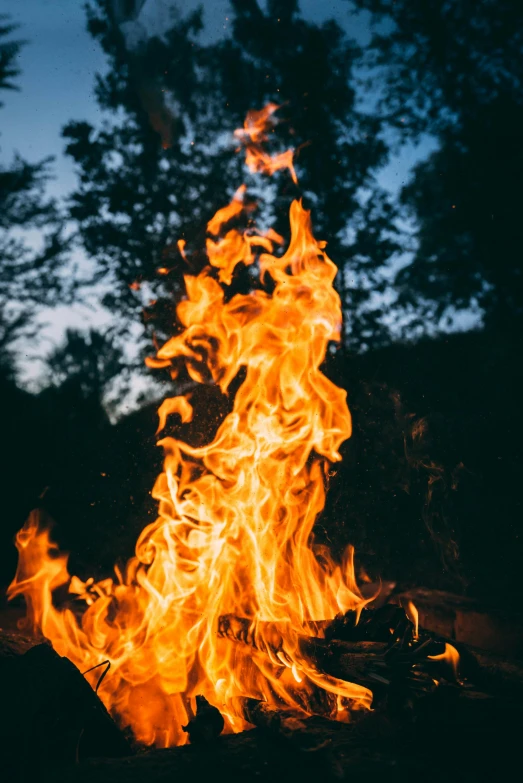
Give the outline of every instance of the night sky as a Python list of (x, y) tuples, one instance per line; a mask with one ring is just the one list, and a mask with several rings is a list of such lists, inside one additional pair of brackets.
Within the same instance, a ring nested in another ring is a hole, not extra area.
[[(31, 163), (49, 155), (55, 155), (54, 172), (55, 178), (48, 190), (59, 198), (65, 196), (74, 188), (75, 176), (71, 162), (63, 155), (62, 127), (70, 120), (85, 120), (95, 125), (100, 122), (102, 115), (96, 104), (93, 90), (96, 73), (105, 69), (104, 56), (97, 44), (86, 32), (83, 0), (0, 0), (1, 11), (21, 26), (15, 36), (27, 41), (19, 56), (20, 75), (16, 81), (21, 91), (6, 93), (3, 97), (5, 105), (1, 114), (0, 159), (6, 164), (16, 150)], [(203, 4), (205, 12), (205, 39), (214, 40), (227, 33), (228, 0), (181, 0), (177, 3), (167, 0), (146, 0), (138, 21), (150, 33), (160, 33), (167, 25), (173, 4), (185, 12)], [(109, 317), (96, 305), (96, 292), (89, 306), (62, 307), (42, 314), (41, 338), (38, 354), (47, 353), (52, 343), (60, 340), (67, 325), (86, 328), (91, 323), (102, 325)], [(348, 34), (364, 44), (368, 40), (370, 33), (366, 16), (352, 17), (349, 12), (350, 5), (343, 0), (302, 0), (301, 7), (306, 17), (318, 22), (334, 17)], [(407, 180), (411, 166), (434, 147), (427, 138), (420, 145), (403, 149), (380, 174), (382, 184), (394, 191)], [(29, 355), (24, 362), (23, 375), (27, 381), (38, 376), (38, 362), (31, 361)], [(80, 253), (77, 260), (82, 263)]]

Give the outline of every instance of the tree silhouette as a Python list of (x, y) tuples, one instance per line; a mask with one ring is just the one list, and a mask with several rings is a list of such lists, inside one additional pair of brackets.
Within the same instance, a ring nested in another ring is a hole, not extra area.
[[(173, 303), (183, 294), (183, 274), (202, 268), (206, 223), (246, 177), (240, 156), (235, 155), (231, 132), (242, 124), (246, 112), (271, 100), (282, 105), (274, 146), (292, 146), (296, 149), (301, 191), (283, 171), (263, 191), (270, 194), (270, 209), (260, 210), (262, 221), (272, 212), (276, 229), (286, 234), (289, 199), (302, 193), (313, 210), (317, 234), (329, 241), (329, 251), (341, 270), (338, 282), (347, 310), (360, 316), (349, 318), (348, 339), (357, 346), (388, 336), (373, 296), (387, 285), (379, 271), (397, 249), (393, 234), (393, 208), (375, 182), (374, 173), (387, 157), (387, 147), (379, 137), (380, 121), (359, 111), (350, 79), (360, 52), (333, 21), (317, 26), (301, 17), (297, 2), (268, 1), (266, 11), (256, 0), (233, 0), (230, 21), (232, 36), (210, 46), (200, 41), (201, 13), (177, 17), (161, 37), (149, 38), (140, 29), (137, 19), (140, 3), (115, 3), (110, 0), (92, 0), (88, 5), (88, 28), (106, 52), (110, 70), (97, 78), (96, 94), (100, 105), (110, 116), (98, 131), (85, 122), (72, 122), (64, 129), (68, 153), (78, 165), (79, 182), (69, 207), (87, 254), (96, 261), (95, 280), (105, 279), (111, 286), (104, 303), (131, 323), (142, 313), (145, 325), (161, 339), (172, 333), (175, 319)], [(252, 275), (237, 271), (230, 293), (253, 284)], [(185, 238), (188, 262), (182, 260), (175, 242)], [(260, 186), (247, 177), (253, 196), (260, 196)]]
[(61, 388), (64, 393), (75, 395), (85, 400), (92, 399), (98, 406), (102, 405), (104, 395), (112, 381), (123, 372), (125, 365), (122, 352), (113, 339), (93, 329), (86, 333), (68, 328), (64, 341), (49, 354), (46, 361), (49, 385)]
[[(0, 165), (0, 362), (3, 373), (14, 373), (13, 357), (15, 341), (23, 335), (30, 336), (36, 305), (53, 305), (66, 299), (72, 288), (61, 273), (67, 258), (68, 244), (64, 237), (62, 225), (63, 221), (55, 202), (45, 196), (45, 185), (50, 175), (49, 168), (52, 158), (47, 158), (33, 165), (25, 161), (17, 154), (9, 166)], [(4, 17), (0, 21), (0, 90), (17, 89), (14, 80), (19, 72), (15, 64), (22, 42), (11, 38), (16, 26), (8, 23)]]
[(427, 0), (421, 3), (410, 0), (354, 0), (357, 8), (371, 11), (382, 30), (375, 35), (367, 61), (374, 69), (374, 82), (381, 90), (380, 113), (383, 121), (400, 132), (402, 138), (419, 136), (423, 131), (436, 135), (440, 148), (416, 167), (412, 181), (404, 188), (401, 196), (404, 206), (417, 220), (419, 245), (412, 264), (405, 267), (396, 277), (401, 302), (418, 315), (418, 323), (429, 315), (435, 320), (457, 308), (476, 307), (483, 313), (486, 324), (515, 329), (523, 315), (523, 271), (522, 264), (523, 226), (520, 217), (523, 206), (520, 183), (523, 175), (522, 137), (523, 133), (523, 4), (509, 0), (470, 2), (462, 0)]

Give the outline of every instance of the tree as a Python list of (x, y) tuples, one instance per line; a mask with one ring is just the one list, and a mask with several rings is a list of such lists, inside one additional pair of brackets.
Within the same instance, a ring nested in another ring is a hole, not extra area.
[(400, 132), (401, 138), (416, 138), (422, 133), (435, 134), (440, 148), (416, 167), (411, 181), (401, 192), (402, 203), (418, 223), (418, 247), (412, 263), (401, 270), (396, 279), (401, 303), (436, 321), (456, 309), (475, 307), (483, 313), (485, 323), (499, 327), (520, 323), (523, 316), (523, 226), (520, 217), (523, 206), (520, 184), (523, 173), (523, 155), (521, 141), (523, 130), (523, 5), (513, 0), (425, 0), (355, 0), (354, 6), (371, 12), (381, 31), (374, 35), (367, 63), (372, 69), (373, 82), (381, 86), (380, 116), (385, 123)]
[[(45, 186), (50, 174), (51, 157), (32, 165), (16, 154), (10, 166), (0, 165), (0, 362), (4, 373), (14, 374), (13, 356), (15, 351), (15, 343), (21, 336), (31, 336), (36, 306), (53, 305), (67, 297), (70, 285), (61, 274), (67, 259), (68, 243), (64, 238), (62, 217), (55, 201), (46, 197)], [(6, 21), (4, 16), (0, 21), (0, 90), (17, 89), (13, 80), (19, 73), (15, 63), (23, 42), (10, 38), (16, 27)], [(38, 239), (34, 239), (29, 232), (38, 232)]]
[[(231, 36), (211, 46), (200, 42), (201, 13), (177, 17), (161, 38), (147, 38), (136, 17), (142, 4), (92, 0), (88, 5), (88, 28), (107, 54), (110, 67), (106, 75), (97, 77), (97, 101), (109, 117), (99, 130), (83, 122), (72, 122), (64, 129), (68, 153), (78, 165), (79, 183), (69, 208), (87, 254), (96, 261), (95, 279), (112, 282), (104, 303), (131, 323), (142, 311), (145, 326), (162, 340), (174, 330), (174, 302), (183, 295), (183, 273), (198, 271), (204, 264), (205, 224), (245, 178), (240, 156), (235, 155), (231, 132), (241, 125), (247, 111), (273, 101), (282, 104), (276, 144), (296, 147), (301, 192), (284, 171), (267, 187), (277, 230), (285, 234), (290, 197), (302, 193), (313, 209), (317, 234), (329, 241), (329, 252), (341, 269), (339, 284), (347, 311), (360, 314), (359, 320), (349, 317), (351, 343), (361, 346), (372, 337), (385, 339), (381, 308), (373, 305), (372, 292), (384, 290), (386, 284), (379, 272), (395, 251), (392, 207), (375, 182), (374, 173), (387, 157), (387, 147), (380, 139), (380, 121), (357, 110), (355, 93), (350, 81), (359, 50), (333, 21), (319, 27), (301, 18), (297, 2), (269, 1), (266, 10), (255, 0), (232, 0)], [(230, 292), (256, 284), (251, 274), (238, 270)], [(175, 244), (179, 237), (187, 241), (187, 263), (182, 259)]]
[(67, 329), (65, 340), (49, 354), (46, 361), (49, 386), (60, 387), (61, 391), (85, 400), (91, 400), (100, 407), (111, 382), (123, 372), (125, 365), (121, 351), (112, 338), (92, 329), (85, 333), (72, 329)]

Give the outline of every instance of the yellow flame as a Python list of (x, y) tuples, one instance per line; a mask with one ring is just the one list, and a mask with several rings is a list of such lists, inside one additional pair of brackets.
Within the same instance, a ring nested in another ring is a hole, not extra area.
[(419, 614), (417, 608), (411, 600), (408, 600), (404, 607), (407, 616), (414, 626), (414, 639), (418, 640), (419, 632)]
[[(290, 242), (284, 254), (274, 254), (273, 245), (284, 240), (273, 231), (253, 236), (232, 228), (221, 236), (223, 225), (243, 210), (243, 189), (210, 221), (207, 248), (210, 266), (197, 276), (185, 276), (187, 295), (176, 310), (184, 331), (166, 342), (148, 366), (169, 368), (174, 360), (183, 362), (195, 382), (213, 381), (225, 395), (241, 369), (245, 373), (232, 407), (209, 444), (197, 448), (169, 435), (160, 441), (165, 453), (164, 467), (152, 491), (158, 503), (158, 519), (143, 530), (124, 572), (98, 583), (69, 578), (66, 555), (61, 556), (34, 514), (15, 538), (20, 562), (8, 595), (24, 594), (30, 618), (60, 654), (68, 657), (83, 671), (107, 659), (112, 666), (98, 693), (121, 724), (130, 726), (139, 742), (164, 746), (184, 743), (187, 736), (181, 729), (192, 712), (191, 700), (200, 693), (223, 712), (229, 731), (239, 731), (247, 725), (233, 710), (238, 697), (247, 696), (312, 712), (312, 703), (325, 714), (347, 721), (349, 709), (370, 707), (372, 695), (368, 689), (320, 673), (302, 651), (301, 638), (312, 634), (311, 621), (326, 620), (350, 609), (360, 611), (365, 603), (355, 580), (352, 548), (348, 549), (341, 563), (335, 562), (326, 549), (315, 546), (311, 530), (325, 502), (325, 479), (328, 463), (340, 461), (339, 445), (352, 434), (346, 392), (336, 386), (320, 371), (330, 341), (339, 341), (342, 317), (340, 299), (333, 286), (337, 269), (313, 235), (309, 213), (298, 200), (290, 204)], [(221, 283), (230, 283), (236, 265), (256, 262), (269, 288), (226, 298)], [(165, 400), (159, 408), (159, 430), (174, 413), (187, 423), (194, 413), (186, 395)], [(81, 620), (70, 609), (53, 605), (52, 590), (70, 581), (72, 592), (86, 603)], [(217, 631), (224, 615), (244, 618), (250, 643), (238, 644)], [(247, 153), (262, 142), (265, 131), (252, 116), (246, 123)]]
[(449, 643), (445, 643), (445, 651), (439, 655), (427, 656), (430, 660), (443, 662), (449, 665), (451, 668), (455, 679), (458, 680), (458, 671), (460, 655), (454, 646)]

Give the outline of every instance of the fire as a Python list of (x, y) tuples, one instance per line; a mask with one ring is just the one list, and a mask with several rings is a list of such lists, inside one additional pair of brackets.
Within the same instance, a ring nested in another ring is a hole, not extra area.
[(408, 600), (405, 605), (404, 608), (407, 615), (414, 627), (413, 638), (417, 641), (419, 634), (419, 614), (417, 608), (411, 600)]
[(246, 117), (243, 128), (235, 130), (235, 137), (245, 144), (246, 164), (252, 172), (266, 173), (270, 175), (281, 169), (288, 168), (293, 180), (297, 185), (297, 177), (293, 163), (293, 150), (289, 149), (281, 153), (270, 155), (263, 149), (263, 145), (268, 139), (267, 129), (268, 131), (273, 114), (280, 108), (277, 104), (270, 103), (259, 111), (249, 111)]
[(428, 656), (428, 659), (440, 662), (446, 665), (452, 671), (453, 679), (458, 680), (459, 664), (460, 657), (458, 652), (454, 646), (449, 643), (445, 643), (445, 648), (444, 652), (438, 655)]
[[(169, 435), (159, 441), (165, 452), (164, 469), (154, 485), (153, 496), (158, 501), (159, 517), (141, 532), (134, 556), (114, 579), (84, 582), (68, 574), (67, 562), (33, 513), (16, 539), (20, 562), (8, 595), (24, 594), (32, 624), (84, 672), (106, 660), (112, 666), (97, 692), (122, 725), (129, 725), (140, 742), (165, 747), (187, 741), (182, 728), (194, 713), (196, 695), (202, 695), (225, 716), (227, 730), (239, 731), (248, 725), (236, 706), (242, 696), (345, 719), (350, 710), (370, 707), (372, 695), (368, 689), (320, 673), (308, 659), (302, 641), (313, 633), (311, 621), (328, 620), (348, 610), (360, 611), (366, 603), (355, 581), (352, 548), (339, 563), (313, 541), (313, 525), (325, 502), (325, 478), (329, 463), (340, 461), (339, 446), (352, 432), (345, 391), (336, 386), (320, 371), (330, 341), (340, 341), (342, 306), (333, 285), (337, 269), (313, 234), (309, 212), (296, 200), (290, 206), (290, 242), (284, 254), (273, 249), (284, 241), (273, 230), (260, 235), (226, 226), (243, 212), (243, 186), (228, 206), (218, 211), (208, 224), (207, 252), (210, 266), (197, 276), (185, 276), (187, 296), (176, 311), (185, 330), (163, 345), (148, 365), (171, 368), (173, 377), (182, 362), (195, 382), (216, 384), (225, 395), (241, 370), (245, 374), (230, 411), (209, 444), (197, 448)], [(246, 148), (248, 165), (267, 173), (285, 165), (295, 179), (291, 152), (271, 158), (261, 151), (269, 119), (276, 107), (272, 105), (261, 112), (250, 112), (239, 136)], [(237, 264), (259, 265), (260, 280), (271, 285), (227, 300), (223, 286), (229, 284)], [(194, 414), (189, 394), (166, 399), (159, 408), (159, 431), (163, 430), (170, 415), (189, 422)], [(53, 603), (53, 591), (65, 584), (84, 608), (81, 614)], [(232, 623), (243, 624), (243, 645), (231, 642), (229, 631)], [(87, 677), (94, 683), (100, 674), (95, 671)]]

